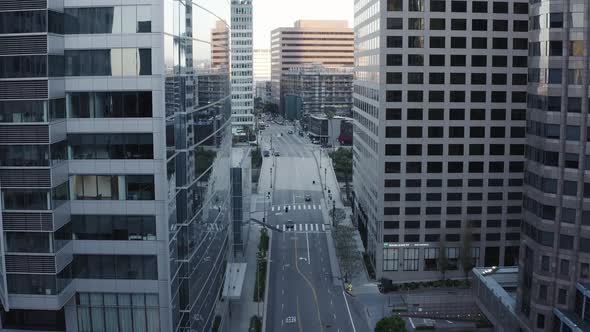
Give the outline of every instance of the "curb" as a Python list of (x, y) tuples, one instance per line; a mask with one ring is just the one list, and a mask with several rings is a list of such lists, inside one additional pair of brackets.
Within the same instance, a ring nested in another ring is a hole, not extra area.
[(326, 235), (328, 251), (329, 256), (330, 260), (330, 266), (332, 274), (332, 281), (334, 286), (342, 286), (341, 280), (341, 276), (338, 259), (336, 253), (331, 231), (326, 231)]
[(272, 254), (272, 233), (274, 232), (268, 232), (269, 236), (269, 248), (267, 260), (267, 268), (266, 275), (265, 290), (264, 303), (262, 315), (263, 322), (262, 327), (262, 332), (265, 332), (266, 330), (267, 314), (266, 316), (267, 311), (269, 291), (270, 278), (270, 265)]

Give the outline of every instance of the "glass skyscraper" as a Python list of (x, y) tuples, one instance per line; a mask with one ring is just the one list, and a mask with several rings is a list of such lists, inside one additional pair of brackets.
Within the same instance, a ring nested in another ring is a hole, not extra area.
[(587, 0), (530, 0), (530, 9), (527, 130), (524, 212), (517, 307), (522, 327), (528, 331), (590, 331), (590, 173), (589, 118), (589, 85), (590, 5)]
[(231, 107), (228, 66), (213, 66), (211, 31), (222, 24), (229, 30), (230, 5), (225, 1), (101, 1), (99, 6), (93, 2), (32, 0), (28, 1), (7, 0), (0, 3), (0, 113), (1, 263), (0, 274), (1, 328), (12, 329), (71, 331), (206, 331), (222, 323), (226, 310), (219, 300), (228, 257), (230, 217), (230, 189)]

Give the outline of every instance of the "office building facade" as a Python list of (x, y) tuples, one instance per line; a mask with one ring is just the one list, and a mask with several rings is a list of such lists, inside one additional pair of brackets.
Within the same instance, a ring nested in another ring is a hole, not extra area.
[(399, 281), (429, 280), (465, 277), (460, 257), (471, 257), (469, 266), (509, 266), (517, 264), (520, 239), (524, 161), (527, 73), (528, 4), (525, 0), (489, 1), (357, 0), (355, 4), (355, 54), (354, 113), (355, 124), (353, 158), (355, 198), (355, 216), (363, 240), (377, 276)]
[(520, 264), (520, 275), (517, 300), (517, 309), (523, 331), (590, 331), (590, 232), (590, 155), (588, 143), (588, 110), (590, 23), (590, 4), (583, 0), (557, 1), (538, 0), (530, 2), (529, 63), (528, 80), (527, 138), (524, 202), (524, 218)]
[(231, 69), (232, 121), (234, 127), (253, 126), (254, 122), (253, 110), (254, 106), (253, 58), (252, 34), (253, 30), (253, 9), (252, 0), (231, 0)]
[(269, 49), (253, 49), (253, 79), (255, 83), (263, 81), (271, 81), (271, 58)]
[(272, 98), (274, 103), (280, 106), (282, 74), (287, 73), (291, 68), (298, 67), (311, 63), (319, 63), (331, 68), (342, 67), (352, 67), (354, 59), (354, 34), (346, 21), (316, 20), (300, 20), (295, 22), (294, 26), (277, 28), (271, 32), (271, 66)]
[[(213, 325), (223, 324), (225, 310), (219, 300), (230, 245), (230, 190), (231, 108), (228, 71), (213, 79), (204, 79), (211, 67), (211, 30), (219, 17), (229, 22), (230, 6), (221, 2), (210, 8), (198, 1), (191, 4), (169, 0), (137, 1), (103, 1), (94, 7), (91, 2), (34, 0), (30, 1), (3, 1), (0, 5), (0, 170), (1, 208), (0, 329), (71, 331), (210, 331)], [(215, 96), (200, 84), (216, 83)]]
[[(300, 67), (293, 68), (282, 74), (282, 88), (281, 93), (284, 104), (284, 96), (290, 95), (301, 98), (302, 105), (298, 118), (308, 114), (332, 112), (336, 115), (345, 116), (351, 116), (352, 106), (352, 88), (353, 74), (352, 67), (328, 68), (318, 64), (310, 64)], [(282, 105), (284, 110), (286, 105)]]

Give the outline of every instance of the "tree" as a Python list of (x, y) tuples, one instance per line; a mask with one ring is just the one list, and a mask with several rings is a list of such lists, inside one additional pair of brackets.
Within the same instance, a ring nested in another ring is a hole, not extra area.
[(277, 105), (273, 103), (268, 103), (267, 101), (263, 107), (263, 112), (267, 113), (276, 114), (278, 113), (278, 105)]
[(467, 222), (463, 230), (462, 248), (460, 253), (461, 261), (462, 266), (465, 274), (465, 279), (468, 280), (469, 273), (473, 268), (475, 264), (474, 263), (473, 258), (471, 253), (472, 239), (472, 231), (471, 226), (469, 222)]
[(360, 258), (354, 238), (355, 233), (355, 229), (347, 226), (341, 226), (333, 229), (332, 234), (334, 240), (336, 253), (342, 272), (345, 276), (351, 278), (356, 275), (362, 265), (360, 262)]
[(442, 275), (443, 282), (446, 278), (446, 271), (448, 270), (449, 266), (446, 249), (446, 243), (441, 237), (441, 240), (439, 246), (438, 267)]
[(393, 316), (385, 317), (378, 322), (374, 330), (376, 332), (407, 332), (405, 321), (400, 317), (400, 316), (397, 315)]
[(346, 195), (347, 199), (350, 199), (350, 187), (349, 185), (352, 174), (352, 163), (353, 155), (351, 149), (339, 148), (339, 149), (329, 154), (333, 161), (334, 168), (335, 172), (343, 175), (344, 177), (346, 191)]

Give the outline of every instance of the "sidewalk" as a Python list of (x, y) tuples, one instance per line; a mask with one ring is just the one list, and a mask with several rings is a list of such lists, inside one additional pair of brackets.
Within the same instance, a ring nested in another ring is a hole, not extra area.
[(257, 225), (253, 225), (249, 227), (250, 234), (248, 234), (249, 242), (246, 251), (245, 261), (247, 265), (241, 297), (239, 301), (230, 301), (230, 308), (228, 326), (228, 331), (248, 331), (251, 317), (260, 314), (261, 318), (265, 307), (263, 302), (258, 303), (253, 301), (254, 290), (256, 271), (256, 254), (260, 238), (260, 231), (261, 227)]
[[(332, 223), (332, 210), (334, 206), (338, 209), (343, 209), (346, 214), (346, 218), (338, 223), (339, 225), (354, 228), (355, 230), (353, 238), (358, 255), (354, 259), (358, 262), (354, 265), (359, 267), (358, 272), (351, 276), (349, 281), (353, 284), (353, 289), (365, 289), (371, 283), (369, 279), (362, 260), (362, 255), (364, 248), (359, 234), (352, 222), (352, 208), (343, 206), (340, 189), (331, 159), (326, 152), (322, 151), (314, 150), (314, 157), (316, 161), (320, 175), (320, 182), (323, 187), (328, 189), (323, 191), (325, 199), (327, 215), (328, 220)], [(332, 196), (332, 201), (329, 201), (328, 191), (329, 189)], [(321, 170), (319, 162), (321, 152)]]

